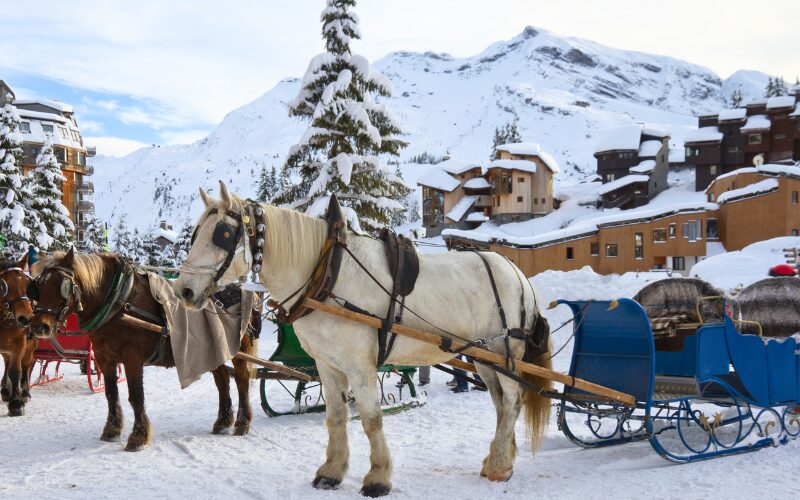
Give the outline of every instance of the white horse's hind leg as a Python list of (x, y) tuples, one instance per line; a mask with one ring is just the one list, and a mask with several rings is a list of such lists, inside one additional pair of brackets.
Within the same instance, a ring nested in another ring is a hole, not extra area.
[(382, 413), (377, 392), (377, 377), (375, 367), (367, 366), (362, 370), (356, 369), (348, 372), (348, 377), (353, 394), (364, 430), (369, 440), (371, 449), (370, 458), (371, 467), (364, 479), (361, 494), (365, 496), (376, 497), (387, 495), (391, 489), (391, 457), (382, 427)]
[[(498, 417), (495, 436), (490, 446), (490, 451), (484, 462), (481, 475), (493, 481), (504, 481), (509, 479), (513, 473), (513, 466), (516, 454), (515, 427), (523, 403), (522, 394), (522, 387), (516, 382), (504, 376), (499, 376), (490, 369), (479, 367), (480, 375), (486, 382), (498, 411)], [(495, 392), (500, 392), (500, 404), (498, 407)]]
[(346, 393), (348, 388), (347, 379), (344, 374), (317, 359), (317, 368), (319, 373), (326, 402), (326, 421), (328, 432), (328, 443), (325, 463), (317, 470), (313, 485), (317, 489), (334, 489), (341, 483), (348, 468), (349, 454), (347, 427), (349, 412), (346, 400)]

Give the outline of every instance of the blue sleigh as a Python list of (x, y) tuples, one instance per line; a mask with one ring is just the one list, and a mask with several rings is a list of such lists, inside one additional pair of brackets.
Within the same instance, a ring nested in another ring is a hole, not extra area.
[(735, 323), (724, 314), (714, 323), (689, 324), (679, 335), (656, 348), (650, 319), (641, 305), (634, 300), (622, 299), (618, 301), (558, 301), (571, 307), (574, 317), (574, 346), (569, 374), (635, 396), (636, 408), (627, 408), (567, 386), (559, 405), (558, 426), (570, 440), (583, 447), (599, 447), (646, 439), (662, 457), (675, 462), (686, 462), (745, 452), (783, 443), (800, 435), (800, 347), (795, 338), (769, 339), (740, 333)]

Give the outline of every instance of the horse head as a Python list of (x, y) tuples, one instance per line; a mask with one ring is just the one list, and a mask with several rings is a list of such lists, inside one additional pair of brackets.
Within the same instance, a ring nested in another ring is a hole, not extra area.
[(4, 320), (13, 321), (14, 326), (21, 328), (27, 328), (34, 316), (32, 302), (27, 293), (29, 284), (32, 279), (22, 270), (28, 265), (28, 257), (27, 253), (18, 263), (8, 263), (0, 272), (0, 299), (3, 305), (5, 317)]
[(174, 286), (174, 290), (187, 308), (196, 309), (204, 307), (209, 297), (217, 288), (226, 286), (249, 272), (252, 259), (252, 252), (249, 244), (246, 225), (250, 219), (244, 202), (239, 198), (230, 194), (224, 183), (220, 181), (220, 200), (213, 199), (201, 187), (200, 196), (206, 208), (196, 224), (189, 253), (181, 268), (181, 273)]
[(40, 338), (48, 338), (53, 336), (56, 332), (58, 325), (64, 323), (69, 315), (80, 310), (80, 290), (77, 285), (75, 275), (74, 266), (75, 256), (73, 247), (68, 252), (55, 254), (34, 264), (32, 271), (35, 277), (30, 283), (28, 290), (29, 297), (36, 302), (35, 313), (30, 324), (31, 331), (34, 336)]

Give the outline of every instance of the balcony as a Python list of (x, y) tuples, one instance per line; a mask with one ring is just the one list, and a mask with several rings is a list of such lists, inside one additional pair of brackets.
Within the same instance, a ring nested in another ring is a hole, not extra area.
[(492, 199), (491, 195), (478, 195), (474, 205), (476, 207), (482, 208), (487, 207), (492, 207)]
[(85, 168), (85, 172), (84, 175), (90, 176), (94, 174), (94, 166), (89, 164), (88, 164), (83, 168)]
[(94, 187), (92, 182), (84, 182), (78, 186), (77, 191), (80, 193), (85, 193), (90, 194), (94, 193)]
[(76, 212), (90, 212), (94, 210), (94, 206), (93, 202), (86, 200), (81, 200), (76, 203)]

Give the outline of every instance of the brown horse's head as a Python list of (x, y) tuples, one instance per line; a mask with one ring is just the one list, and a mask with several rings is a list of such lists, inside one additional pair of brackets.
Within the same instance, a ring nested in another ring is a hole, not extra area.
[(77, 312), (80, 302), (80, 290), (77, 285), (73, 267), (75, 259), (74, 248), (65, 253), (61, 252), (41, 260), (34, 265), (32, 270), (35, 277), (29, 289), (29, 294), (36, 303), (35, 314), (30, 324), (32, 334), (39, 338), (48, 338), (55, 334), (57, 327), (65, 321), (71, 313)]
[(27, 254), (18, 262), (7, 261), (0, 263), (0, 300), (2, 300), (2, 306), (3, 321), (12, 324), (16, 327), (25, 328), (29, 326), (34, 314), (31, 301), (27, 295), (28, 288), (32, 279), (23, 271), (29, 262)]

